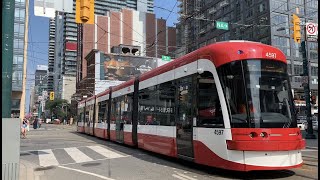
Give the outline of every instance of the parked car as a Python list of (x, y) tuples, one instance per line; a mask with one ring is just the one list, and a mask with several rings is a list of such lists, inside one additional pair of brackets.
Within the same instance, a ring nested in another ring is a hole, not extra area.
[(305, 130), (305, 122), (299, 122), (297, 125), (300, 129), (301, 130)]
[[(313, 118), (312, 119), (312, 126), (314, 131), (318, 131), (318, 120)], [(308, 124), (307, 122), (306, 122), (304, 122), (304, 127), (307, 132)]]
[(58, 119), (54, 119), (53, 122), (53, 124), (60, 124), (62, 122)]

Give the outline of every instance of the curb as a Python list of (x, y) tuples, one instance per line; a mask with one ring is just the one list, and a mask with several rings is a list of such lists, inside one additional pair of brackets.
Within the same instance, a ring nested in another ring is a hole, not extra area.
[(35, 175), (34, 168), (37, 167), (36, 165), (24, 160), (20, 159), (20, 163), (19, 178), (21, 180), (34, 180), (36, 178)]
[(318, 147), (314, 147), (306, 146), (306, 149), (313, 149), (318, 150)]

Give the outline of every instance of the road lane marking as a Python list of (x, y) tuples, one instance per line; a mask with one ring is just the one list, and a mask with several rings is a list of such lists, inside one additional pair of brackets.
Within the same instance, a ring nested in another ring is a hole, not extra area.
[(179, 173), (177, 173), (178, 175), (188, 179), (189, 180), (198, 180), (196, 179), (183, 174)]
[(64, 149), (71, 157), (76, 163), (80, 163), (84, 162), (93, 161), (93, 159), (89, 157), (78, 149), (73, 147), (71, 148), (64, 148)]
[(100, 146), (87, 146), (87, 148), (89, 148), (98, 153), (104, 156), (104, 157), (111, 158), (117, 158), (124, 157), (123, 155), (119, 154), (108, 149), (104, 148)]
[(319, 150), (313, 149), (303, 149), (300, 151), (305, 152), (314, 152)]
[(187, 179), (175, 174), (172, 174), (172, 176), (178, 179), (183, 180), (189, 180)]
[(38, 151), (39, 160), (40, 166), (46, 167), (49, 166), (55, 166), (59, 165), (58, 161), (57, 160), (52, 151), (53, 150), (40, 150), (42, 151)]
[(103, 179), (108, 180), (115, 180), (111, 178), (110, 178), (97, 174), (81, 170), (67, 167), (63, 166), (57, 166), (64, 169), (65, 169), (74, 171), (90, 175)]

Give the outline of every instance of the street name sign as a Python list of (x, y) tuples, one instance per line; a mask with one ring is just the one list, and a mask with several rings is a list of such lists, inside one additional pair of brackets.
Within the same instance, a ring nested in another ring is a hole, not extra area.
[(165, 61), (171, 61), (171, 57), (170, 56), (166, 56), (162, 55), (162, 60)]
[(219, 29), (225, 30), (229, 30), (228, 25), (228, 23), (226, 22), (216, 21), (216, 28)]

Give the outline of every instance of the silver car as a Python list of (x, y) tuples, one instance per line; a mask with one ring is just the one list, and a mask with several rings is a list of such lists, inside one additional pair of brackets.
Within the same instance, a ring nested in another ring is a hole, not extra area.
[[(316, 113), (311, 117), (312, 119), (312, 124), (313, 130), (318, 131), (318, 114)], [(307, 122), (306, 122), (302, 123), (304, 124), (304, 127), (307, 132), (308, 124)]]

